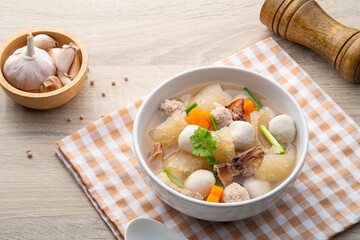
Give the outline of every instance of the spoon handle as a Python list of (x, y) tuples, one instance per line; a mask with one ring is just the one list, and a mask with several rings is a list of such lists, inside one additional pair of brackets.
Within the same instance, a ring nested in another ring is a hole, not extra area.
[(351, 82), (360, 83), (360, 31), (356, 29), (348, 27), (338, 22), (332, 18), (320, 7), (316, 1), (312, 0), (265, 0), (261, 10), (260, 17), (261, 22), (270, 29), (284, 38), (305, 46), (315, 51), (325, 58), (345, 79)]

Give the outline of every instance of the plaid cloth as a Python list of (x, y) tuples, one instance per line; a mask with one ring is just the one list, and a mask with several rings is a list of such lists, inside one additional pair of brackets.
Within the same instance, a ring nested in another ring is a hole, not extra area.
[(58, 146), (57, 153), (84, 191), (117, 238), (122, 240), (125, 227), (129, 221), (139, 216), (153, 218), (191, 239), (253, 239), (257, 238), (266, 239), (325, 239), (333, 236), (359, 221), (360, 213), (360, 128), (306, 73), (273, 39), (268, 38), (215, 64), (220, 65), (230, 65), (254, 70), (278, 82), (294, 96), (306, 114), (310, 133), (310, 142), (308, 155), (302, 172), (292, 188), (274, 208), (254, 217), (240, 221), (224, 223), (210, 222), (196, 219), (178, 212), (162, 202), (150, 189), (144, 180), (132, 148), (132, 129), (137, 110), (141, 104), (141, 99), (102, 118), (57, 142)]

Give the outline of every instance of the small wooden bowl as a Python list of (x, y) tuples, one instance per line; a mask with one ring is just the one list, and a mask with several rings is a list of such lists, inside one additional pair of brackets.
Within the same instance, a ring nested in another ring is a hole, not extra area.
[[(0, 48), (0, 84), (6, 94), (16, 102), (26, 107), (34, 109), (50, 109), (55, 108), (64, 104), (71, 100), (80, 90), (83, 85), (87, 75), (88, 69), (88, 57), (86, 49), (80, 40), (72, 34), (60, 29), (47, 27), (38, 27), (25, 30), (14, 35), (4, 42)], [(27, 33), (31, 32), (34, 36), (38, 34), (45, 33), (52, 37), (58, 42), (60, 47), (65, 44), (74, 43), (80, 47), (81, 61), (81, 67), (79, 72), (75, 78), (70, 83), (63, 87), (54, 91), (45, 93), (32, 93), (20, 90), (8, 83), (3, 74), (3, 69), (6, 59), (17, 49), (26, 45), (27, 39)]]

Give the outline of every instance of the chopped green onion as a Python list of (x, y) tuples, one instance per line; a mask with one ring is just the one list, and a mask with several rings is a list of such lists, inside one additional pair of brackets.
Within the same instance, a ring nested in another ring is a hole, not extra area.
[(210, 118), (212, 123), (215, 130), (216, 132), (218, 129), (218, 128), (215, 121), (214, 117), (211, 115)]
[(278, 142), (268, 130), (264, 125), (260, 125), (259, 128), (260, 130), (266, 138), (271, 145), (273, 145), (279, 149), (280, 153), (280, 154), (284, 154), (285, 151), (284, 150), (280, 144)]
[(190, 105), (190, 106), (185, 109), (186, 114), (187, 114), (198, 105), (195, 101), (194, 103)]
[(164, 169), (164, 171), (171, 181), (177, 185), (182, 188), (184, 188), (184, 187), (183, 183), (172, 174), (166, 169)]
[(248, 96), (254, 103), (256, 107), (258, 110), (262, 109), (262, 106), (261, 105), (252, 94), (246, 87), (244, 88), (243, 89)]

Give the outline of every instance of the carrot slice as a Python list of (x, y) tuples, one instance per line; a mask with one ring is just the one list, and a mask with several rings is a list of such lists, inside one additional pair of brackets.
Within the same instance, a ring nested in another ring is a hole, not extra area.
[(211, 189), (210, 193), (207, 198), (206, 201), (209, 202), (213, 202), (218, 203), (220, 200), (221, 194), (222, 196), (223, 188), (216, 185), (213, 185)]
[(248, 122), (250, 122), (250, 114), (255, 111), (259, 111), (255, 106), (254, 102), (250, 99), (245, 99), (244, 102), (245, 119)]
[(210, 120), (211, 114), (209, 111), (202, 111), (201, 109), (195, 108), (189, 112), (189, 116), (187, 117), (186, 118), (186, 122), (189, 124), (200, 126), (200, 127), (210, 129), (210, 128), (212, 125), (211, 118)]

